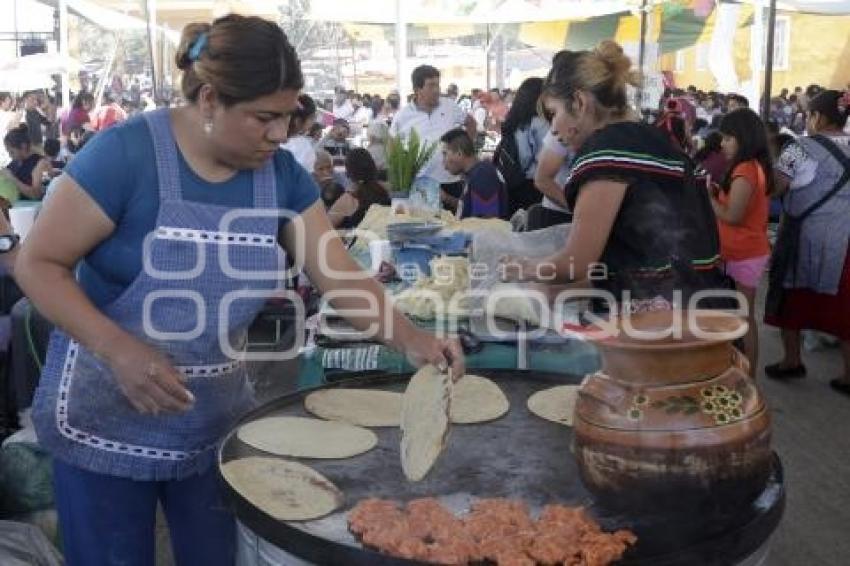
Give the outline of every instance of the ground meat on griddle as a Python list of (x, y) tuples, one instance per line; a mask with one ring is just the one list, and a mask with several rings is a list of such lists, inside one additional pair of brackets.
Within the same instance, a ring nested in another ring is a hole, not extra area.
[(387, 552), (400, 557), (413, 560), (427, 560), (429, 555), (429, 550), (428, 545), (424, 543), (421, 539), (411, 536), (409, 536), (399, 541), (395, 548), (388, 548)]
[(538, 524), (543, 524), (548, 527), (557, 528), (561, 526), (570, 530), (576, 529), (582, 532), (589, 530), (594, 532), (599, 531), (599, 526), (586, 512), (583, 507), (569, 507), (561, 505), (547, 505), (543, 509), (537, 522)]
[(429, 550), (428, 561), (436, 564), (453, 565), (465, 565), (472, 561), (477, 550), (477, 546), (469, 540), (457, 539), (445, 539), (428, 546)]
[(426, 540), (433, 540), (439, 538), (446, 538), (452, 533), (462, 529), (462, 522), (450, 511), (443, 506), (435, 498), (413, 500), (406, 505), (407, 518), (413, 535)]
[(362, 533), (361, 538), (364, 545), (377, 549), (381, 551), (393, 553), (408, 539), (414, 539), (410, 534), (406, 522), (388, 523), (375, 523), (371, 525)]
[(377, 499), (368, 499), (358, 503), (349, 514), (348, 520), (350, 531), (356, 535), (361, 535), (367, 530), (373, 527), (378, 523), (391, 522), (396, 522), (404, 517), (403, 511), (397, 502)]
[(527, 550), (529, 556), (533, 558), (536, 562), (544, 566), (554, 566), (562, 564), (570, 560), (578, 554), (580, 549), (577, 540), (569, 537), (563, 537), (558, 534), (545, 531), (538, 531), (537, 535)]
[(495, 516), (521, 529), (531, 528), (533, 522), (530, 516), (528, 507), (524, 502), (497, 498), (492, 499), (481, 499), (472, 506), (472, 514), (480, 513)]
[(488, 561), (501, 566), (605, 566), (620, 559), (628, 546), (637, 542), (634, 534), (628, 531), (618, 531), (612, 534), (603, 532), (596, 521), (583, 509), (556, 505), (545, 506), (537, 521), (532, 520), (525, 502), (503, 499), (478, 500), (465, 517), (459, 518), (433, 497), (410, 501), (404, 508), (391, 501), (372, 499), (359, 503), (349, 515), (350, 530), (359, 536), (364, 545), (395, 556), (444, 565), (463, 565)]
[(533, 531), (522, 531), (497, 538), (493, 538), (479, 542), (479, 560), (490, 560), (501, 564), (501, 559), (510, 556), (528, 556), (527, 550), (533, 542), (535, 535)]
[(615, 532), (610, 536), (612, 536), (619, 541), (624, 543), (629, 546), (634, 545), (637, 541), (637, 536), (633, 532), (626, 530), (620, 530)]
[(495, 561), (498, 566), (534, 566), (536, 565), (535, 561), (526, 554), (521, 552), (505, 552), (497, 555)]
[(595, 534), (589, 534), (582, 537), (581, 546), (581, 555), (583, 559), (583, 564), (587, 566), (605, 566), (621, 558), (627, 547), (627, 545), (616, 537), (605, 533), (599, 533)]

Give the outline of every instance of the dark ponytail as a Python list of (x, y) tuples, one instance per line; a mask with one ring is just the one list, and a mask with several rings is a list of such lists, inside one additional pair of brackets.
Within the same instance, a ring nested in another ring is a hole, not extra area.
[(3, 140), (5, 145), (15, 149), (22, 149), (20, 148), (31, 146), (31, 138), (29, 130), (26, 124), (20, 124), (20, 125), (8, 131)]
[(817, 112), (827, 121), (829, 125), (839, 129), (843, 129), (850, 115), (850, 95), (836, 90), (827, 90), (822, 91), (809, 101), (808, 108), (810, 112)]
[(216, 20), (211, 24), (201, 23), (188, 24), (184, 29), (175, 59), (178, 68), (183, 71), (181, 87), (184, 97), (191, 102), (196, 102), (201, 87), (207, 83), (214, 88), (219, 99), (227, 106), (269, 95), (281, 90), (300, 90), (304, 83), (299, 61), (294, 49), (281, 29), (277, 24), (260, 18), (231, 14)]

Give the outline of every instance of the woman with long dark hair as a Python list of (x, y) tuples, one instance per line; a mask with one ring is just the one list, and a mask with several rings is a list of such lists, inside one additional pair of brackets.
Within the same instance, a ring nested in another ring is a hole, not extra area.
[(315, 102), (309, 95), (301, 93), (298, 98), (298, 107), (291, 113), (287, 141), (280, 147), (292, 153), (298, 163), (308, 172), (312, 173), (314, 169), (316, 158), (315, 144), (309, 136), (309, 131), (315, 122), (317, 109)]
[(726, 114), (720, 122), (721, 144), (724, 155), (730, 163), (728, 170), (720, 185), (716, 185), (712, 193), (712, 205), (716, 214), (720, 233), (721, 253), (726, 272), (735, 282), (737, 290), (747, 299), (749, 328), (744, 340), (745, 352), (750, 362), (750, 373), (754, 376), (758, 368), (758, 333), (755, 312), (756, 291), (769, 259), (770, 247), (767, 236), (767, 228), (769, 209), (769, 198), (774, 188), (773, 166), (764, 123), (755, 112), (747, 108), (741, 108)]
[(386, 189), (378, 180), (378, 171), (375, 163), (369, 151), (363, 148), (355, 148), (347, 155), (345, 162), (346, 175), (352, 182), (351, 190), (341, 195), (327, 212), (333, 227), (340, 229), (348, 229), (355, 228), (363, 219), (369, 208), (374, 204), (389, 206), (392, 202)]
[[(843, 374), (829, 383), (835, 390), (850, 395), (850, 221), (850, 137), (844, 131), (850, 112), (841, 92), (827, 89), (810, 100), (806, 128), (811, 137), (800, 137), (785, 146), (776, 164), (778, 192), (783, 195), (784, 215), (772, 262), (769, 297), (784, 290), (784, 297), (775, 304), (769, 300), (767, 323), (782, 329), (784, 356), (780, 361), (765, 368), (766, 376), (776, 379), (805, 377), (806, 370), (801, 357), (800, 330), (806, 329), (816, 330), (839, 337), (844, 364)], [(798, 230), (787, 232), (794, 237), (785, 239), (783, 232), (795, 224)], [(783, 256), (792, 259), (787, 262), (780, 261)]]
[[(12, 160), (1, 172), (21, 195), (29, 199), (38, 200), (42, 198), (44, 194), (43, 176), (51, 170), (50, 161), (34, 150), (27, 125), (22, 124), (7, 133), (3, 139), (5, 148)], [(7, 208), (17, 200), (17, 195), (11, 194), (0, 195), (1, 206)]]
[(524, 80), (517, 91), (513, 103), (501, 127), (502, 142), (494, 158), (494, 163), (500, 171), (505, 179), (509, 203), (508, 212), (510, 216), (519, 209), (525, 209), (541, 200), (543, 195), (534, 188), (534, 177), (537, 167), (537, 155), (542, 147), (544, 138), (549, 127), (548, 122), (538, 114), (538, 105), (543, 88), (543, 79), (534, 77)]

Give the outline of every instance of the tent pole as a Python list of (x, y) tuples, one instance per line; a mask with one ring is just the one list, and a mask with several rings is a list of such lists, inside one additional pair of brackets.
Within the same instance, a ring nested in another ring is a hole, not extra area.
[(152, 95), (153, 100), (156, 102), (158, 98), (157, 69), (157, 51), (155, 46), (156, 38), (156, 24), (157, 12), (156, 0), (143, 0), (145, 9), (147, 24), (148, 42), (152, 73), (151, 77)]
[[(67, 0), (59, 0), (57, 8), (59, 12), (59, 52), (66, 60), (69, 56), (69, 42), (68, 11)], [(62, 100), (61, 107), (70, 107), (70, 72), (66, 69), (61, 75), (61, 94)]]
[(636, 95), (635, 106), (639, 113), (642, 109), (644, 88), (643, 83), (645, 60), (646, 41), (647, 31), (647, 0), (642, 0), (640, 11), (641, 12), (640, 21), (640, 33), (638, 57), (638, 67), (641, 78), (641, 82), (636, 91)]
[(352, 54), (352, 59), (353, 73), (354, 75), (353, 80), (354, 88), (355, 92), (360, 92), (358, 83), (357, 62), (357, 55), (355, 42), (355, 38), (351, 35), (349, 36)]
[(407, 27), (403, 11), (403, 0), (396, 0), (396, 14), (395, 37), (397, 88), (402, 104), (406, 103), (407, 85), (405, 78), (405, 72), (407, 52)]
[(491, 40), (490, 37), (490, 28), (489, 23), (486, 26), (485, 53), (485, 78), (486, 90), (489, 91), (491, 83), (490, 55)]
[(761, 112), (762, 120), (768, 121), (770, 114), (770, 103), (772, 87), (774, 56), (775, 30), (777, 6), (776, 5), (776, 0), (770, 0), (769, 11), (769, 20), (768, 24), (765, 67), (764, 84), (762, 97)]

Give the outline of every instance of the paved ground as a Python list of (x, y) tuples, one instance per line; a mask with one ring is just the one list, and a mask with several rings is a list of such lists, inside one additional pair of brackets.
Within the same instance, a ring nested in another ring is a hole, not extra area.
[[(758, 378), (772, 408), (774, 447), (784, 463), (788, 496), (785, 518), (774, 536), (772, 551), (764, 566), (844, 566), (850, 563), (850, 426), (850, 397), (842, 396), (829, 389), (828, 380), (839, 375), (841, 368), (840, 353), (836, 347), (804, 353), (809, 372), (808, 378), (787, 383), (778, 383), (765, 379), (762, 371)], [(779, 360), (781, 349), (778, 330), (762, 327), (761, 355), (762, 365)], [(171, 565), (171, 560), (165, 544), (160, 544), (159, 566)], [(283, 392), (287, 387), (285, 379), (275, 379), (275, 393)], [(258, 393), (269, 395), (270, 380), (258, 386)], [(296, 368), (289, 368), (275, 371), (278, 376), (288, 374)], [(161, 527), (160, 543), (167, 541)]]
[[(788, 497), (785, 517), (774, 537), (773, 549), (768, 564), (772, 566), (842, 566), (850, 563), (850, 539), (847, 528), (850, 523), (850, 415), (850, 398), (835, 393), (828, 385), (828, 380), (841, 374), (840, 352), (835, 348), (805, 354), (809, 378), (789, 383), (778, 383), (759, 377), (771, 406), (773, 416), (774, 446), (784, 464)], [(765, 360), (778, 360), (781, 351), (778, 332), (768, 328), (763, 335), (761, 354)]]

